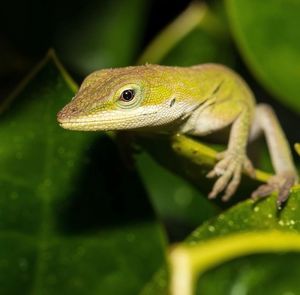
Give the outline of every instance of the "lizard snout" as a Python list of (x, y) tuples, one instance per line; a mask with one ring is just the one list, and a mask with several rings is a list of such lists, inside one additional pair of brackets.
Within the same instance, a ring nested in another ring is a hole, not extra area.
[(57, 121), (62, 124), (62, 123), (69, 122), (74, 116), (78, 112), (78, 108), (75, 108), (77, 107), (70, 105), (66, 105), (62, 110), (57, 113)]

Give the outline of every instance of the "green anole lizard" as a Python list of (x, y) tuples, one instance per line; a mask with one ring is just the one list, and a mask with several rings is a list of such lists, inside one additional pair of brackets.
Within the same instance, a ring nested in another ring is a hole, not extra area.
[(253, 177), (254, 169), (246, 154), (246, 144), (263, 131), (266, 138), (275, 173), (266, 184), (262, 185), (251, 195), (255, 198), (267, 196), (274, 191), (278, 191), (277, 203), (279, 207), (287, 200), (290, 188), (298, 179), (288, 143), (277, 119), (270, 106), (263, 104), (256, 105), (254, 97), (248, 86), (236, 73), (222, 65), (209, 64), (188, 67), (172, 67), (156, 65), (150, 65), (100, 70), (89, 75), (83, 82), (78, 92), (71, 102), (58, 113), (58, 120), (61, 126), (66, 129), (91, 131), (128, 130), (141, 133), (150, 132), (170, 135), (178, 133), (196, 136), (203, 136), (231, 126), (227, 150), (218, 154), (218, 161), (213, 170), (207, 175), (209, 178), (218, 177), (208, 198), (215, 198), (218, 194), (223, 193), (222, 199), (226, 201), (234, 194), (240, 182), (242, 171)]

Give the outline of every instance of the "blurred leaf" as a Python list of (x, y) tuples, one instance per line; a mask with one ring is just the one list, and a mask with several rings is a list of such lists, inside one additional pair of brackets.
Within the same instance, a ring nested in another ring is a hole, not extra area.
[(122, 165), (115, 146), (108, 137), (94, 134), (66, 131), (59, 127), (56, 121), (56, 114), (74, 94), (75, 86), (66, 74), (53, 54), (50, 54), (38, 67), (10, 102), (10, 107), (0, 116), (0, 168), (0, 294), (25, 294), (107, 294), (136, 294), (150, 278), (153, 272), (163, 261), (164, 240), (161, 229), (154, 217), (145, 192), (138, 177), (134, 171), (130, 172)]
[[(230, 262), (222, 263), (222, 257), (225, 245), (221, 242), (227, 237), (228, 241), (237, 234), (248, 233), (271, 232), (275, 230), (282, 232), (300, 233), (300, 192), (299, 188), (295, 188), (291, 194), (287, 205), (283, 210), (279, 212), (276, 207), (275, 196), (266, 199), (255, 203), (251, 200), (245, 201), (201, 226), (186, 240), (185, 245), (192, 247), (196, 245), (203, 246), (203, 251), (211, 251), (206, 247), (210, 242), (214, 244), (216, 248), (219, 243), (219, 250), (216, 249), (216, 254), (213, 263), (213, 269), (201, 276), (198, 285), (197, 294), (232, 294), (232, 290), (236, 290), (237, 294), (265, 294), (266, 287), (269, 294), (283, 294), (282, 291), (288, 291), (292, 294), (299, 294), (299, 285), (298, 281), (299, 275), (300, 255), (296, 254), (289, 254), (282, 257), (277, 254), (262, 254), (252, 245), (253, 250), (246, 255), (255, 254), (255, 255), (239, 258), (241, 256), (238, 243), (233, 244), (237, 251), (229, 252), (231, 258)], [(167, 283), (167, 273), (161, 270), (147, 286), (142, 294), (165, 294)], [(277, 248), (270, 245), (270, 253)], [(274, 243), (281, 242), (277, 239)], [(200, 254), (205, 256), (205, 252)]]
[(114, 67), (127, 65), (132, 62), (137, 50), (143, 30), (143, 21), (148, 1), (130, 0), (125, 1), (119, 0), (108, 0), (104, 1), (90, 1), (80, 13), (80, 18), (74, 19), (60, 29), (57, 33), (57, 48), (62, 57), (76, 69), (81, 74), (87, 74), (93, 71), (106, 67)]
[(235, 39), (246, 62), (255, 75), (264, 86), (274, 93), (277, 98), (284, 104), (295, 110), (300, 111), (299, 87), (300, 73), (298, 65), (300, 62), (300, 20), (299, 16), (300, 10), (300, 1), (290, 0), (280, 0), (266, 1), (254, 0), (250, 1), (246, 0), (227, 0), (228, 16)]
[(237, 294), (261, 295), (270, 294), (274, 295), (291, 294), (300, 294), (300, 287), (298, 279), (300, 275), (300, 257), (299, 253), (287, 252), (279, 252), (276, 254), (260, 254), (243, 257), (228, 262), (208, 271), (200, 280), (198, 289), (196, 294), (220, 294), (224, 295), (228, 294), (232, 294), (233, 290)]

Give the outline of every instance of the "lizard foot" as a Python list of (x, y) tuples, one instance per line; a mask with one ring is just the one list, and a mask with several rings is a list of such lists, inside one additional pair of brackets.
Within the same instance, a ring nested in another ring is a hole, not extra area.
[(286, 172), (275, 175), (269, 179), (267, 183), (262, 185), (258, 187), (258, 189), (253, 192), (251, 196), (254, 199), (262, 198), (267, 196), (274, 192), (274, 191), (278, 191), (277, 205), (279, 209), (280, 209), (283, 203), (288, 199), (290, 188), (296, 183), (297, 179), (297, 175), (293, 172), (288, 171)]
[(225, 192), (222, 198), (223, 201), (228, 201), (236, 191), (240, 183), (242, 170), (252, 177), (255, 177), (255, 172), (251, 162), (245, 155), (238, 155), (236, 153), (229, 151), (225, 151), (217, 155), (218, 162), (213, 169), (207, 175), (208, 178), (219, 177), (214, 186), (208, 197), (211, 199), (215, 198), (220, 193), (225, 190)]

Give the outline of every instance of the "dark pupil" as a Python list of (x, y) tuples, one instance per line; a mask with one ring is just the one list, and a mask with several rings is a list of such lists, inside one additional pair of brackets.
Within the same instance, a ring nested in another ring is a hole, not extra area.
[(133, 100), (134, 94), (133, 90), (126, 90), (122, 92), (122, 99), (125, 101), (130, 101), (132, 98)]

